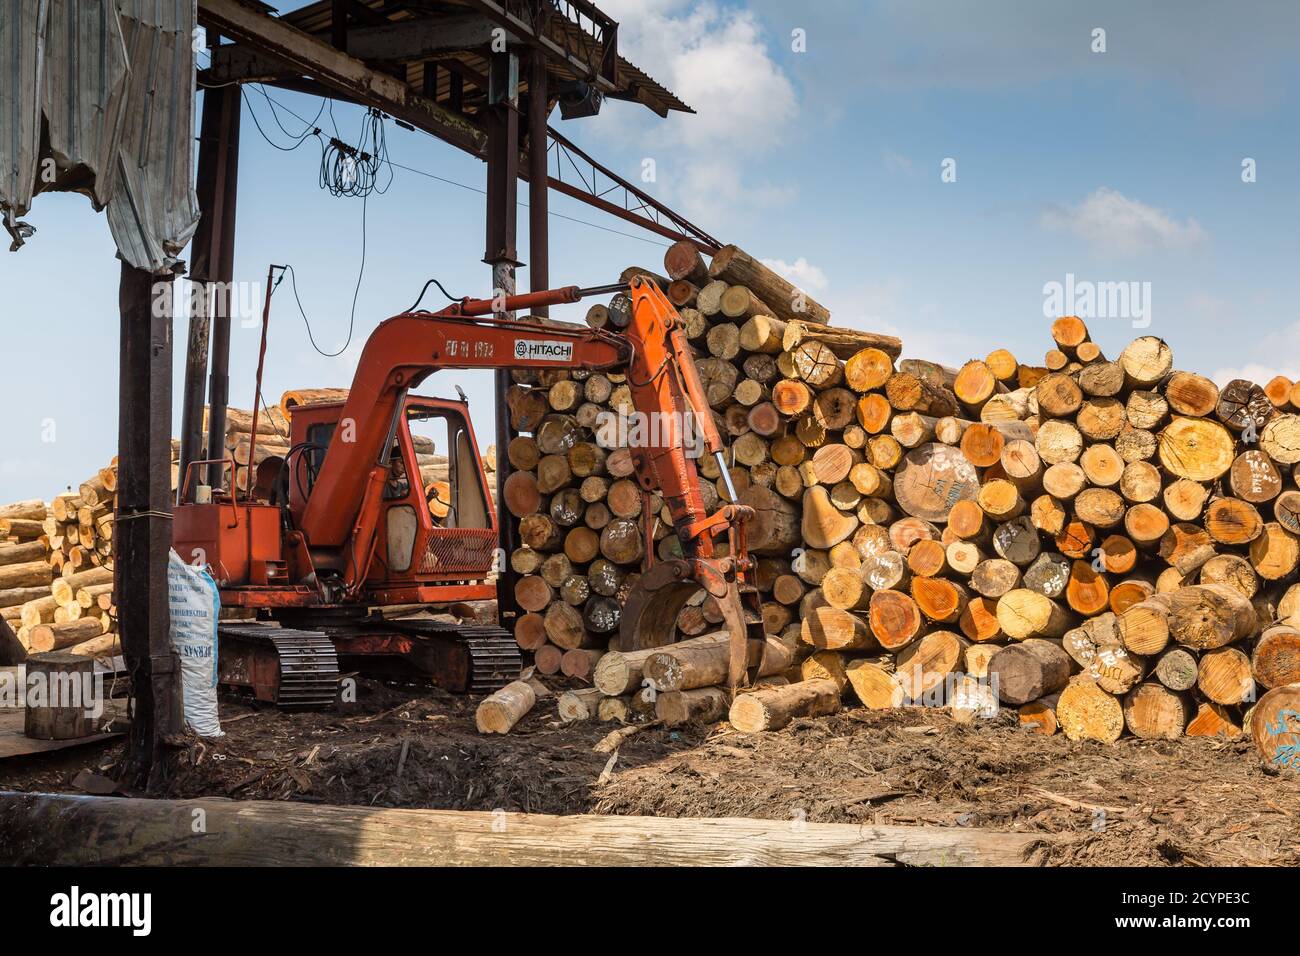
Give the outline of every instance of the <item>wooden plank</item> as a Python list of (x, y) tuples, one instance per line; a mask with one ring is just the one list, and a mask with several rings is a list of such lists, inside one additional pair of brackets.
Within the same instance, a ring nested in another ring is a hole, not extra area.
[(62, 740), (47, 740), (27, 738), (24, 734), (24, 712), (22, 708), (0, 707), (0, 760), (16, 757), (29, 756), (102, 741), (123, 735), (127, 727), (124, 719), (121, 730), (74, 739)]

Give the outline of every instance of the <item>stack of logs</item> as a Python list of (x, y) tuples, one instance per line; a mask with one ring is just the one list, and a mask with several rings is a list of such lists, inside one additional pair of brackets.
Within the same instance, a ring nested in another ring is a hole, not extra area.
[(115, 462), (81, 483), (79, 487), (57, 495), (49, 506), (38, 499), (0, 507), (0, 575), (0, 611), (28, 653), (62, 650), (86, 656), (113, 656), (121, 653), (113, 594), (113, 532), (117, 471)]
[[(799, 679), (797, 606), (808, 587), (790, 561), (804, 541), (799, 522), (810, 448), (840, 436), (863, 451), (872, 435), (855, 421), (856, 395), (843, 384), (843, 360), (867, 352), (891, 369), (902, 348), (897, 338), (829, 327), (829, 310), (735, 246), (723, 249), (707, 265), (693, 245), (678, 242), (665, 255), (665, 276), (638, 267), (625, 270), (624, 280), (638, 273), (656, 281), (679, 310), (719, 432), (727, 437), (731, 475), (741, 501), (758, 511), (749, 531), (751, 548), (761, 559), (756, 582), (763, 593), (768, 645), (761, 671), (776, 680)], [(602, 682), (596, 669), (631, 659), (618, 644), (619, 611), (644, 559), (644, 521), (648, 507), (658, 559), (681, 554), (666, 504), (658, 494), (643, 496), (635, 481), (628, 439), (648, 423), (636, 421), (625, 376), (619, 371), (516, 370), (508, 402), (513, 427), (521, 433), (506, 450), (511, 469), (503, 507), (517, 520), (520, 546), (509, 559), (518, 577), (514, 597), (524, 612), (514, 630), (521, 649), (530, 652), (540, 675), (560, 674), (614, 689), (590, 706), (609, 718), (626, 716), (628, 708), (655, 709), (635, 694), (643, 679), (638, 668)], [(726, 658), (715, 630), (723, 618), (716, 602), (700, 594), (678, 619), (682, 637), (702, 640), (710, 667)], [(621, 329), (631, 321), (631, 299), (621, 293), (586, 314), (589, 326)], [(697, 458), (706, 509), (712, 512), (728, 495), (713, 458)], [(887, 515), (865, 499), (852, 504), (875, 522)], [(671, 708), (678, 699), (659, 694), (659, 706)]]
[[(749, 531), (769, 639), (761, 668), (774, 685), (732, 705), (729, 718), (741, 729), (762, 729), (837, 707), (842, 696), (873, 708), (940, 702), (965, 720), (1010, 705), (1031, 729), (1082, 739), (1238, 734), (1258, 692), (1300, 681), (1300, 489), (1300, 421), (1283, 378), (1264, 387), (1239, 379), (1220, 388), (1206, 377), (1176, 369), (1167, 343), (1145, 335), (1108, 360), (1077, 317), (1059, 319), (1042, 365), (1023, 364), (1003, 348), (955, 369), (899, 357), (897, 340), (828, 326), (826, 311), (733, 246), (720, 251), (706, 271), (695, 249), (679, 243), (665, 257), (666, 276), (655, 276), (682, 314), (719, 427), (728, 437), (739, 500), (757, 511)], [(689, 604), (679, 617), (680, 644), (647, 652), (621, 649), (616, 637), (621, 596), (640, 570), (642, 497), (632, 479), (629, 452), (595, 431), (601, 411), (630, 412), (626, 388), (619, 374), (517, 373), (509, 407), (522, 436), (511, 443), (507, 509), (516, 517), (522, 546), (511, 558), (523, 610), (515, 635), (543, 675), (558, 672), (594, 685), (560, 699), (562, 715), (630, 718), (658, 709), (661, 720), (714, 719), (726, 713), (718, 635), (721, 615), (711, 598)], [(659, 557), (677, 552), (664, 503), (650, 496)], [(626, 326), (629, 303), (620, 295), (587, 316), (592, 325)], [(710, 509), (724, 495), (711, 461), (698, 461)]]

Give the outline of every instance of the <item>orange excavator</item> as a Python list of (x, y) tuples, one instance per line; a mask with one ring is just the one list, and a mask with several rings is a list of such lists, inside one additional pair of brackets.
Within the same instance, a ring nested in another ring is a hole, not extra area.
[[(625, 372), (635, 411), (654, 426), (630, 429), (635, 476), (644, 496), (657, 491), (668, 505), (682, 557), (656, 561), (648, 507), (644, 571), (622, 607), (618, 638), (625, 649), (671, 644), (680, 608), (701, 588), (718, 600), (731, 641), (730, 680), (733, 690), (753, 677), (746, 668), (762, 638), (761, 608), (744, 531), (752, 510), (733, 502), (707, 515), (695, 461), (683, 437), (694, 427), (731, 488), (727, 463), (680, 318), (654, 280), (639, 275), (628, 283), (582, 289), (575, 286), (493, 299), (460, 299), (439, 312), (410, 311), (381, 322), (367, 341), (346, 400), (295, 407), (288, 451), (260, 462), (241, 493), (237, 474), (250, 466), (228, 458), (193, 462), (183, 477), (183, 497), (174, 514), (174, 548), (183, 558), (209, 567), (224, 606), (254, 613), (220, 623), (219, 679), (286, 708), (329, 706), (337, 699), (340, 670), (384, 677), (427, 679), (452, 691), (489, 692), (518, 677), (522, 663), (512, 635), (504, 627), (450, 623), (429, 615), (387, 618), (375, 609), (396, 605), (444, 608), (454, 603), (497, 597), (490, 575), (506, 566), (498, 545), (498, 522), (465, 402), (421, 397), (414, 392), (433, 372), (446, 369), (557, 369)], [(510, 319), (507, 315), (617, 291), (631, 293), (631, 322), (619, 332), (549, 321)], [(434, 421), (447, 427), (446, 517), (436, 520), (427, 504), (411, 424)], [(229, 490), (198, 483), (197, 467), (229, 478)], [(257, 384), (260, 393), (271, 287), (268, 283)]]

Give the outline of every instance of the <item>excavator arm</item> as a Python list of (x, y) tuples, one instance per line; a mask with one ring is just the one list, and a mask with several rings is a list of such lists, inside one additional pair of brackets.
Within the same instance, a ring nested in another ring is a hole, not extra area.
[[(586, 296), (629, 288), (622, 285), (582, 289), (570, 287), (491, 300), (462, 300), (437, 313), (403, 313), (380, 324), (366, 342), (343, 410), (298, 525), (313, 556), (341, 571), (345, 589), (361, 586), (373, 555), (389, 453), (407, 392), (439, 369), (537, 368), (603, 370), (625, 368), (637, 420), (630, 445), (638, 483), (646, 495), (657, 490), (667, 502), (683, 557), (654, 564), (652, 529), (647, 523), (647, 568), (642, 585), (625, 604), (620, 634), (628, 648), (659, 646), (673, 641), (677, 612), (701, 586), (719, 600), (732, 638), (731, 685), (741, 685), (756, 651), (748, 642), (763, 639), (756, 591), (748, 584), (752, 567), (744, 540), (744, 523), (753, 512), (731, 503), (710, 516), (705, 510), (695, 458), (704, 453), (714, 455), (731, 489), (722, 444), (677, 313), (654, 282), (638, 277), (631, 280), (632, 321), (622, 334), (570, 325), (506, 319), (504, 313), (575, 302)], [(727, 554), (716, 554), (723, 532), (731, 539)]]
[(340, 420), (298, 526), (312, 549), (340, 548), (349, 545), (373, 471), (385, 468), (404, 395), (439, 369), (560, 368), (612, 369), (626, 365), (632, 350), (625, 338), (600, 330), (485, 317), (498, 305), (501, 312), (579, 300), (584, 290), (567, 288), (494, 300), (464, 300), (438, 313), (403, 313), (380, 324), (365, 343)]

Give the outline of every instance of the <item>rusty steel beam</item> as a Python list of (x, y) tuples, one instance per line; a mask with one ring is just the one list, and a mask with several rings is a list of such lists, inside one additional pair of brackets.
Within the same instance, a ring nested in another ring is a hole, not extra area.
[[(203, 410), (210, 354), (212, 361), (209, 427), (216, 440), (209, 438), (209, 446), (220, 450), (224, 445), (230, 335), (229, 295), (216, 296), (213, 318), (208, 313), (213, 301), (207, 294), (208, 282), (228, 283), (232, 280), (241, 99), (237, 88), (230, 87), (205, 91), (200, 132), (196, 190), (201, 216), (192, 244), (190, 280), (203, 289), (202, 308), (190, 314), (181, 426), (180, 475), (189, 476), (189, 463), (207, 457), (204, 453)], [(197, 484), (205, 475), (196, 473), (191, 480)], [(177, 490), (182, 497), (190, 490), (182, 485)], [(215, 337), (210, 329), (215, 319)]]
[(484, 156), (487, 144), (484, 132), (472, 121), (449, 111), (411, 89), (404, 81), (371, 68), (362, 61), (336, 49), (329, 44), (288, 24), (284, 20), (270, 17), (235, 0), (199, 0), (199, 20), (206, 26), (251, 48), (280, 60), (329, 87), (394, 116), (480, 157)]
[[(450, 18), (420, 18), (389, 22), (382, 25), (354, 28), (348, 34), (348, 52), (364, 60), (400, 60), (419, 59), (444, 53), (488, 47), (494, 37), (493, 31), (500, 28), (485, 16), (470, 15)], [(506, 31), (505, 42), (513, 44), (519, 40)]]
[[(483, 16), (468, 16), (450, 20), (418, 19), (391, 22), (375, 26), (351, 27), (342, 39), (350, 56), (366, 61), (401, 61), (416, 60), (489, 45), (497, 25)], [(299, 72), (291, 63), (242, 44), (232, 44), (214, 48), (209, 66), (204, 72), (204, 82), (213, 86), (239, 82), (263, 82), (294, 75)], [(507, 33), (507, 43), (517, 41)], [(339, 39), (331, 35), (332, 44)]]
[[(539, 51), (533, 51), (529, 61), (528, 129), (529, 147), (528, 157), (529, 177), (529, 291), (539, 292), (549, 288), (548, 199), (547, 152), (544, 147), (547, 141), (548, 97), (548, 79), (545, 56)], [(549, 317), (549, 307), (536, 310), (541, 317)], [(543, 148), (534, 148), (535, 144), (542, 144)]]
[[(712, 256), (723, 244), (690, 221), (597, 161), (551, 127), (548, 131), (556, 159), (555, 174), (549, 175), (548, 182), (551, 188), (640, 227), (675, 241), (684, 239), (692, 242), (703, 252)], [(577, 177), (577, 184), (563, 179), (566, 166)], [(621, 205), (605, 197), (612, 195), (621, 197)], [(601, 184), (600, 177), (607, 179), (609, 184)]]

